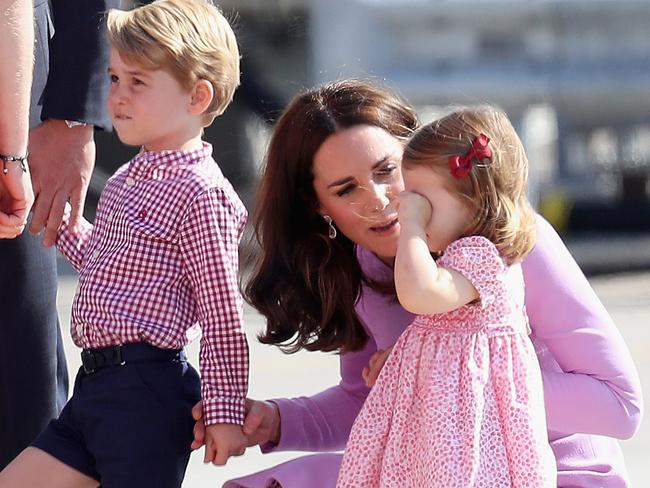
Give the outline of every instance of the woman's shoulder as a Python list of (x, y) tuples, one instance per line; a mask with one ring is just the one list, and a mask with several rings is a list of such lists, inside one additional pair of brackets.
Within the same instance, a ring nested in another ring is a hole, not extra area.
[(356, 256), (362, 271), (368, 278), (379, 281), (388, 281), (393, 279), (394, 272), (393, 267), (385, 262), (373, 252), (357, 244), (355, 247)]

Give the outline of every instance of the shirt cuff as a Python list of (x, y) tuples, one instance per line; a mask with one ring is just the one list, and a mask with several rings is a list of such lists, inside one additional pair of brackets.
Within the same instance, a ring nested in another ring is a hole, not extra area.
[(230, 424), (243, 425), (245, 417), (245, 398), (224, 398), (204, 399), (203, 403), (204, 407), (204, 418), (206, 426), (217, 424)]

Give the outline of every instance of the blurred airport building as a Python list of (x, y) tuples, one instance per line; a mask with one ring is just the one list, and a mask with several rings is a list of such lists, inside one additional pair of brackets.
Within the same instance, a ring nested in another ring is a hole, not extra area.
[[(235, 23), (243, 58), (241, 87), (232, 106), (205, 134), (215, 145), (215, 154), (250, 205), (257, 172), (263, 157), (268, 130), (278, 112), (295, 93), (321, 82), (347, 77), (371, 77), (398, 91), (417, 107), (423, 121), (443, 113), (450, 104), (493, 103), (505, 109), (517, 127), (531, 159), (531, 198), (542, 212), (562, 231), (599, 230), (650, 231), (650, 44), (647, 31), (650, 24), (650, 0), (214, 0)], [(114, 136), (100, 134), (113, 149), (99, 154), (99, 169), (109, 172), (128, 158), (128, 152), (117, 148)], [(101, 173), (95, 184), (101, 188)]]

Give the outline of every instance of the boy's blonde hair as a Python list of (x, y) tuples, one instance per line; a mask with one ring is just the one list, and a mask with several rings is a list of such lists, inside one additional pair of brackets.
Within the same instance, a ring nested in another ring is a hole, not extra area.
[[(456, 191), (459, 195), (475, 213), (475, 218), (466, 231), (464, 235), (482, 235), (495, 244), (506, 261), (511, 264), (522, 260), (534, 247), (536, 235), (535, 214), (527, 198), (528, 161), (522, 144), (514, 128), (505, 113), (489, 106), (458, 109), (438, 120), (423, 126), (412, 136), (405, 149), (403, 163), (406, 168), (418, 165), (427, 165), (437, 172), (446, 176), (451, 191)], [(473, 158), (470, 173), (463, 178), (455, 178), (450, 171), (449, 160), (451, 156), (468, 154), (475, 138), (482, 133), (490, 139), (489, 145), (493, 157), (480, 160)]]
[(189, 92), (198, 80), (208, 80), (214, 88), (214, 98), (204, 115), (204, 126), (210, 125), (215, 117), (223, 113), (232, 100), (234, 93), (240, 82), (240, 55), (235, 35), (227, 20), (210, 0), (157, 0), (150, 4), (138, 7), (130, 11), (112, 10), (108, 13), (107, 24), (109, 42), (126, 62), (151, 70), (166, 70)]

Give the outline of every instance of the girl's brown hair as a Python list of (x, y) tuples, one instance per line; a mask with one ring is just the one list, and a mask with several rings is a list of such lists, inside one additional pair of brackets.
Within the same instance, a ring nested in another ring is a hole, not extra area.
[[(504, 259), (510, 264), (520, 261), (531, 251), (535, 243), (535, 217), (534, 212), (526, 196), (528, 172), (528, 161), (522, 144), (514, 128), (505, 113), (490, 106), (481, 106), (455, 110), (446, 116), (421, 127), (408, 142), (404, 152), (403, 165), (405, 169), (418, 165), (425, 165), (448, 177), (450, 189), (457, 192), (475, 214), (475, 219), (466, 230), (465, 235), (480, 235), (486, 237), (496, 245)], [(474, 158), (471, 163), (471, 171), (466, 177), (454, 178), (450, 171), (449, 160), (451, 156), (468, 154), (475, 138), (483, 133), (490, 139), (489, 146), (492, 151), (492, 157), (481, 160)]]
[(244, 290), (245, 298), (267, 318), (267, 328), (259, 337), (262, 343), (280, 345), (285, 352), (294, 352), (301, 349), (326, 351), (358, 349), (364, 345), (367, 337), (354, 309), (362, 284), (370, 282), (363, 275), (355, 253), (355, 243), (341, 233), (334, 239), (328, 239), (328, 226), (318, 212), (318, 202), (313, 186), (313, 158), (323, 142), (333, 134), (357, 125), (376, 125), (399, 139), (406, 140), (418, 125), (417, 115), (409, 105), (390, 92), (364, 81), (346, 80), (327, 84), (296, 96), (281, 115), (273, 131), (257, 196), (253, 219), (256, 241), (261, 249), (253, 255), (254, 262), (253, 273)]

